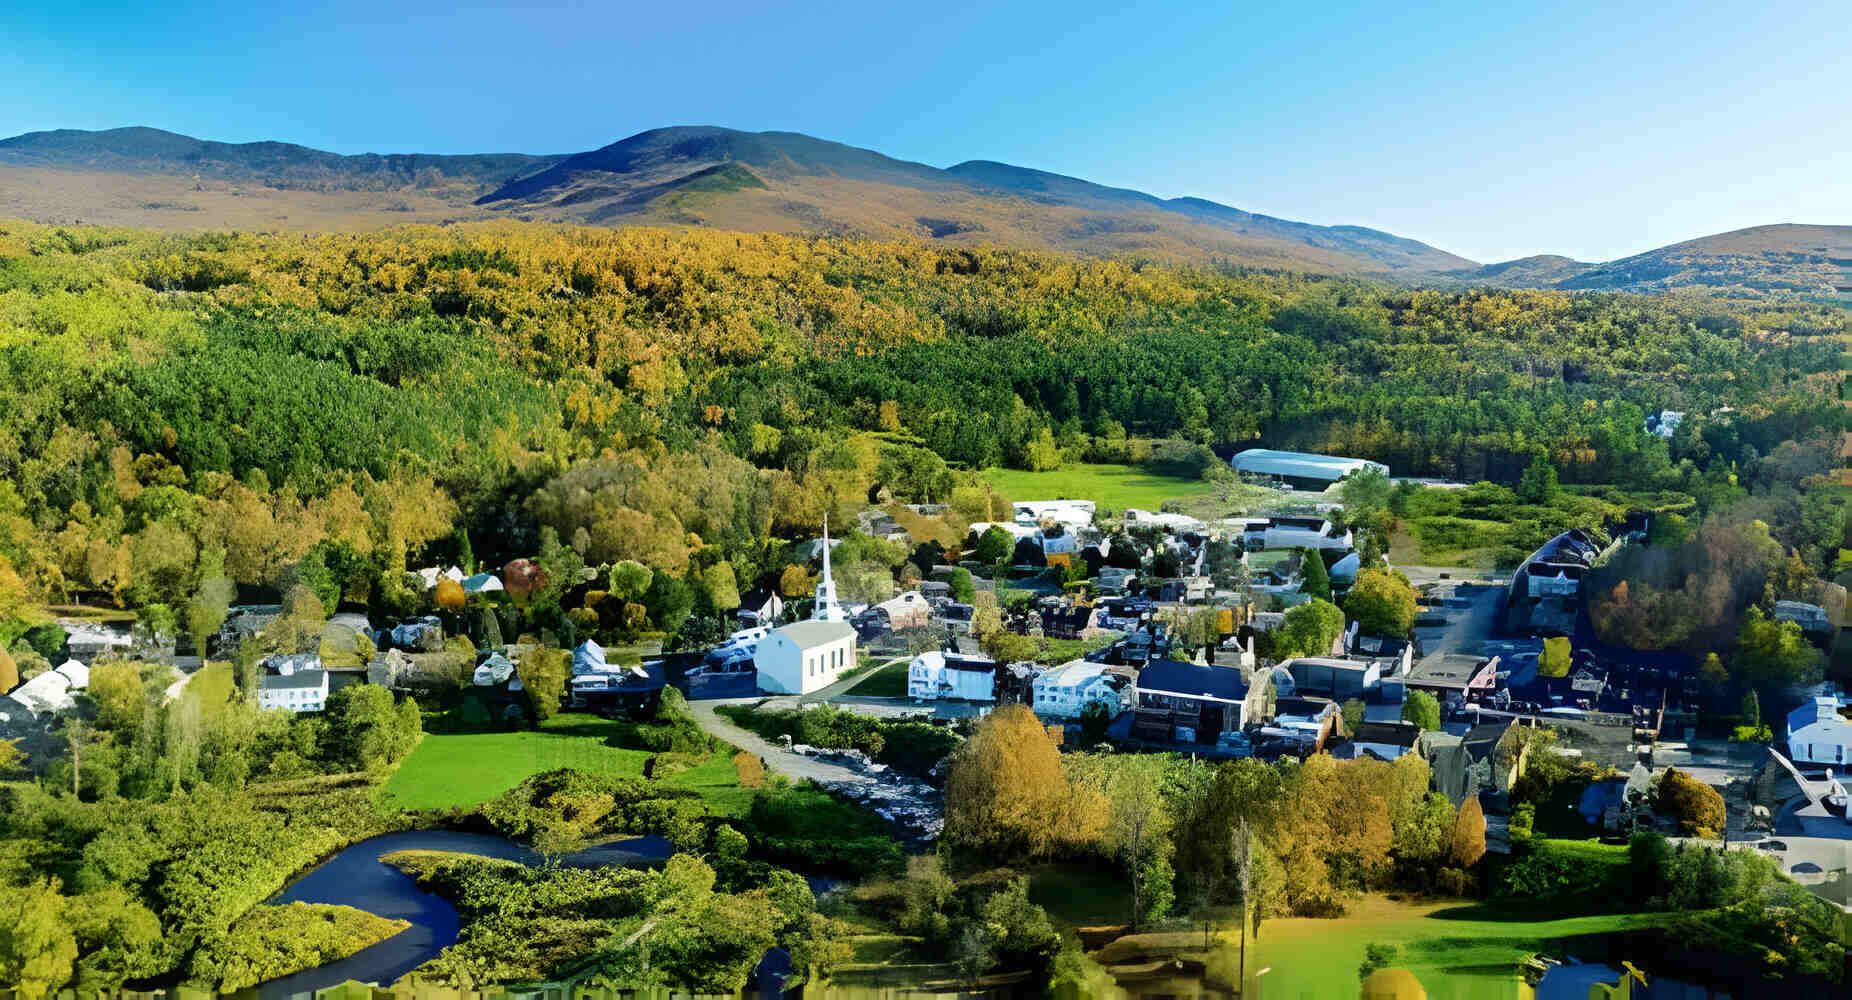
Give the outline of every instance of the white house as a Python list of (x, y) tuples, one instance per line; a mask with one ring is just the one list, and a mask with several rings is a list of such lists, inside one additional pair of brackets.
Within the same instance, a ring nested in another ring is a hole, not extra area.
[(295, 713), (318, 712), (324, 709), (329, 690), (328, 673), (321, 667), (319, 658), (311, 654), (271, 657), (265, 664), (266, 668), (260, 678), (258, 697), (259, 707), (265, 709), (286, 709)]
[(910, 663), (908, 675), (908, 697), (920, 700), (948, 699), (981, 702), (995, 701), (996, 662), (987, 657), (963, 655), (935, 650), (920, 654)]
[(1820, 696), (1790, 713), (1787, 724), (1787, 738), (1791, 758), (1795, 763), (1841, 767), (1852, 762), (1852, 722), (1840, 715), (1838, 699), (1828, 696)]
[(813, 619), (789, 624), (776, 629), (758, 643), (754, 659), (761, 691), (782, 694), (806, 694), (827, 686), (856, 665), (855, 630), (846, 622)]
[(1294, 548), (1347, 550), (1354, 547), (1354, 532), (1339, 529), (1326, 518), (1314, 516), (1290, 516), (1283, 515), (1260, 519), (1250, 519), (1243, 524), (1242, 539), (1245, 547), (1250, 550)]
[(1104, 703), (1115, 716), (1124, 708), (1124, 690), (1127, 681), (1123, 676), (1108, 674), (1106, 664), (1080, 660), (1075, 660), (1037, 675), (1033, 682), (1032, 710), (1043, 719), (1078, 720), (1087, 704), (1097, 702)]

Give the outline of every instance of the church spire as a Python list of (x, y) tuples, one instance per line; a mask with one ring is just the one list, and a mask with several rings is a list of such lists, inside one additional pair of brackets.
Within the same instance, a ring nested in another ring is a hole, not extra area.
[(820, 579), (815, 592), (813, 619), (831, 621), (846, 621), (847, 615), (838, 602), (831, 567), (831, 549), (826, 515), (825, 513), (823, 527), (822, 552), (822, 570)]

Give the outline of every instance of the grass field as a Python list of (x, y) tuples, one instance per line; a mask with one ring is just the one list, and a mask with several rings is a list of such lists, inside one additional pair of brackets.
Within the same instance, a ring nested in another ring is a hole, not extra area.
[(1152, 474), (1136, 467), (1123, 465), (1074, 463), (1052, 471), (1040, 472), (994, 468), (983, 474), (1000, 491), (1014, 501), (1066, 499), (1094, 500), (1101, 510), (1123, 511), (1127, 506), (1156, 511), (1165, 500), (1198, 498), (1212, 494), (1215, 486), (1207, 481)]
[(533, 774), (566, 766), (598, 773), (640, 777), (650, 752), (613, 746), (607, 742), (620, 729), (616, 724), (584, 714), (559, 715), (530, 731), (455, 734), (427, 733), (385, 786), (391, 804), (406, 809), (468, 807), (497, 796)]
[(198, 706), (202, 718), (208, 718), (219, 713), (231, 698), (235, 681), (232, 665), (228, 662), (209, 662), (188, 679), (183, 691), (183, 696)]
[(849, 688), (846, 693), (864, 697), (903, 697), (907, 696), (909, 663), (903, 660), (882, 667), (868, 674), (858, 683)]
[[(389, 806), (402, 809), (468, 808), (492, 798), (539, 772), (565, 767), (640, 778), (651, 752), (612, 744), (631, 730), (627, 725), (575, 712), (550, 719), (537, 730), (463, 734), (429, 733), (386, 783), (384, 799)], [(752, 806), (755, 790), (741, 787), (731, 757), (733, 751), (723, 745), (720, 751), (693, 768), (664, 779), (665, 785), (697, 791), (717, 816), (745, 817)], [(821, 820), (846, 830), (862, 811), (856, 806), (838, 802), (820, 790), (800, 792), (815, 799), (810, 808)]]
[(1661, 915), (1627, 914), (1548, 920), (1502, 919), (1521, 916), (1507, 909), (1456, 903), (1405, 904), (1381, 897), (1369, 897), (1354, 904), (1346, 917), (1335, 919), (1276, 919), (1263, 923), (1258, 939), (1249, 941), (1248, 969), (1271, 968), (1253, 995), (1273, 1000), (1356, 996), (1357, 970), (1369, 943), (1393, 944), (1402, 950), (1396, 965), (1409, 969), (1420, 980), (1431, 1000), (1517, 1000), (1521, 992), (1515, 964), (1553, 941), (1652, 926)]

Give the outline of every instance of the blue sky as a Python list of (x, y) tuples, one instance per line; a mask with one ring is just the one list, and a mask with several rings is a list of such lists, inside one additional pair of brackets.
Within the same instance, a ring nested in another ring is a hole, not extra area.
[(539, 1), (516, 10), (470, 3), (307, 2), (279, 5), (172, 1), (6, 4), (0, 17), (0, 136), (47, 128), (149, 125), (227, 142), (277, 138), (341, 152), (579, 152), (655, 126), (691, 123), (799, 131), (941, 166), (975, 158), (1002, 160), (1169, 196), (1194, 195), (1290, 219), (1381, 227), (1485, 262), (1547, 251), (1599, 261), (1742, 226), (1791, 221), (1852, 225), (1852, 20), (1843, 2), (1541, 4), (1515, 14), (1499, 4), (1219, 3), (1192, 10), (1120, 3), (733, 3), (621, 5)]

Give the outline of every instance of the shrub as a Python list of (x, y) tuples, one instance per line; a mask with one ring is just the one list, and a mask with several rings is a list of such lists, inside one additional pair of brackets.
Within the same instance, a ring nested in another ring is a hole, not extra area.
[(760, 788), (764, 783), (765, 770), (762, 760), (756, 755), (746, 751), (741, 751), (733, 756), (732, 761), (741, 787), (751, 789)]
[(1725, 827), (1725, 807), (1721, 794), (1711, 787), (1673, 768), (1669, 768), (1660, 780), (1656, 808), (1678, 821), (1681, 835), (1714, 840)]

